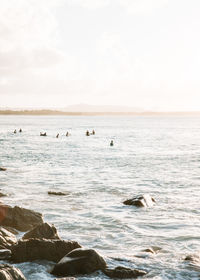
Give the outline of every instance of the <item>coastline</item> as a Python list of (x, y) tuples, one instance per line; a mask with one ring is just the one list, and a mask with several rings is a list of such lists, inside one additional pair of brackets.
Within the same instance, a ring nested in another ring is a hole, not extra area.
[(138, 112), (68, 112), (56, 110), (0, 110), (0, 115), (30, 115), (34, 116), (35, 115), (42, 115), (47, 116), (45, 115), (70, 116), (120, 116), (200, 116), (200, 111), (195, 112), (172, 112), (174, 111), (168, 112), (156, 112), (152, 111)]

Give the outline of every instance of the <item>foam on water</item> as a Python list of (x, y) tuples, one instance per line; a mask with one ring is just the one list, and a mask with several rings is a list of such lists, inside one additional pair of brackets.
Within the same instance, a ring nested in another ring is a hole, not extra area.
[[(103, 255), (111, 266), (122, 265), (141, 268), (149, 272), (145, 279), (163, 280), (167, 279), (199, 279), (199, 270), (187, 265), (183, 260), (185, 255), (199, 250), (200, 244), (199, 210), (200, 180), (199, 172), (200, 168), (200, 117), (104, 117), (0, 116), (0, 165), (7, 168), (7, 172), (0, 172), (0, 189), (10, 195), (1, 199), (4, 203), (26, 207), (43, 213), (45, 221), (52, 223), (56, 226), (62, 238), (78, 241), (83, 246), (96, 249)], [(55, 279), (47, 271), (50, 263), (38, 262), (17, 265), (29, 279)], [(139, 194), (149, 193), (157, 202), (154, 207), (141, 209), (123, 205), (123, 200)], [(141, 251), (152, 246), (158, 246), (163, 249), (157, 254), (152, 255)], [(67, 196), (59, 197), (47, 195), (49, 190), (68, 192)], [(108, 279), (101, 273), (97, 273), (91, 276), (79, 277), (77, 279)], [(85, 131), (95, 129), (96, 135), (85, 137)], [(14, 134), (14, 129), (22, 128), (23, 132)], [(40, 137), (39, 133), (47, 131), (47, 137)], [(66, 131), (71, 133), (71, 137), (65, 137)], [(109, 145), (112, 138), (114, 142), (114, 147)], [(60, 137), (56, 138), (58, 132)]]

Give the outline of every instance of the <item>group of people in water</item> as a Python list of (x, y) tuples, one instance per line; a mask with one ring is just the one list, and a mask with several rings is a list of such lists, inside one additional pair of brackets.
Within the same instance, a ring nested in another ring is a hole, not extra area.
[[(91, 134), (88, 130), (87, 130), (85, 134), (86, 136), (95, 135), (95, 130), (92, 130)], [(44, 133), (40, 132), (40, 136), (47, 136), (47, 134), (45, 131)], [(66, 138), (67, 137), (71, 135), (67, 130), (66, 134)], [(110, 146), (114, 146), (114, 144), (113, 140), (111, 140), (110, 145)], [(56, 136), (56, 138), (59, 138), (59, 132)], [(20, 134), (22, 131), (21, 127), (19, 130)], [(15, 135), (17, 132), (16, 128), (14, 131)]]
[[(19, 130), (20, 134), (22, 131), (21, 127)], [(15, 135), (17, 132), (16, 128), (14, 131)]]

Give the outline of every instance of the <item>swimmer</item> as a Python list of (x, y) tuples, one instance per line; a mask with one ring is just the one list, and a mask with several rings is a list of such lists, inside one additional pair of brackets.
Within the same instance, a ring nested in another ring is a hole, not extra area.
[(110, 145), (110, 146), (114, 146), (113, 140), (111, 140)]
[(21, 127), (19, 131), (21, 134), (22, 130)]
[(17, 132), (15, 128), (14, 132), (16, 135)]
[(86, 136), (90, 136), (90, 134), (88, 130), (86, 132)]
[(59, 136), (59, 132), (56, 136), (57, 139)]

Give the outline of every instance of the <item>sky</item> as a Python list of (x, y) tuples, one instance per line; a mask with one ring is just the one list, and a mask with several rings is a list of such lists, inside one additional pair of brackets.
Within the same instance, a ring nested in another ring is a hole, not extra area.
[(0, 108), (61, 108), (77, 104), (127, 106), (146, 110), (165, 111), (200, 111), (200, 101), (200, 4), (200, 0), (57, 0), (0, 0)]

